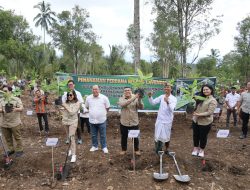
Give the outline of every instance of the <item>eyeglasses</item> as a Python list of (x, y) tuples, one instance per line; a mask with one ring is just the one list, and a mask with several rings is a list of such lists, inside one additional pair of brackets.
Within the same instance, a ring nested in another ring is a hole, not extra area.
[(66, 96), (71, 97), (73, 96), (73, 94), (69, 94)]

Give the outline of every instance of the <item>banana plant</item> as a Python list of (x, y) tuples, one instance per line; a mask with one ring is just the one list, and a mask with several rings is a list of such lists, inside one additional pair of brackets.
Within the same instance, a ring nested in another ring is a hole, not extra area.
[(131, 84), (135, 94), (138, 93), (139, 93), (139, 94), (143, 99), (144, 95), (144, 89), (143, 89), (147, 83), (147, 82), (152, 80), (153, 74), (154, 73), (150, 73), (146, 75), (142, 74), (144, 73), (139, 69), (137, 69), (138, 74), (139, 78), (137, 77), (129, 77), (128, 80), (130, 84)]
[(195, 100), (205, 100), (205, 97), (199, 96), (200, 95), (195, 95), (195, 94), (197, 91), (198, 86), (197, 81), (198, 80), (194, 80), (194, 82), (187, 87), (189, 88), (186, 88), (180, 87), (180, 91), (184, 93), (183, 94), (180, 100), (179, 99), (176, 106), (176, 110), (180, 109), (181, 107), (185, 107), (184, 106), (189, 104), (190, 105), (194, 107), (194, 106), (196, 102)]
[(139, 69), (137, 69), (138, 75), (140, 77), (129, 77), (128, 80), (130, 81), (130, 85), (131, 84), (133, 89), (143, 88), (147, 82), (147, 81), (151, 81), (153, 76), (153, 73), (151, 73), (144, 75), (142, 71)]

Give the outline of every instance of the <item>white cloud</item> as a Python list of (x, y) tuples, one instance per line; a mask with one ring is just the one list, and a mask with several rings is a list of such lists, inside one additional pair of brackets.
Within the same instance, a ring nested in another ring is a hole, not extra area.
[[(112, 45), (127, 45), (128, 43), (126, 38), (126, 34), (129, 24), (133, 23), (134, 0), (70, 0), (72, 1), (64, 0), (45, 0), (45, 2), (50, 2), (52, 10), (58, 13), (64, 10), (71, 10), (75, 5), (79, 5), (82, 8), (86, 8), (90, 14), (90, 22), (92, 23), (94, 32), (102, 38), (98, 42), (102, 45), (107, 55), (109, 52), (109, 44)], [(205, 56), (210, 53), (210, 48), (219, 49), (222, 56), (234, 48), (234, 36), (237, 35), (236, 27), (237, 23), (244, 19), (250, 11), (249, 9), (250, 5), (250, 0), (215, 0), (213, 6), (212, 15), (219, 15), (223, 14), (223, 23), (221, 26), (221, 33), (217, 36), (214, 37), (206, 43), (199, 56)], [(43, 0), (1, 0), (0, 5), (6, 9), (10, 9), (15, 10), (15, 13), (23, 15), (27, 20), (29, 22), (30, 26), (36, 35), (42, 35), (41, 29), (34, 26), (33, 19), (39, 11), (32, 7)], [(154, 55), (150, 52), (145, 43), (145, 39), (152, 31), (152, 24), (151, 20), (155, 17), (151, 13), (151, 8), (150, 4), (144, 5), (149, 0), (140, 0), (140, 8), (141, 34), (144, 38), (141, 43), (141, 50), (142, 58), (148, 60)], [(46, 40), (50, 40), (48, 36)]]

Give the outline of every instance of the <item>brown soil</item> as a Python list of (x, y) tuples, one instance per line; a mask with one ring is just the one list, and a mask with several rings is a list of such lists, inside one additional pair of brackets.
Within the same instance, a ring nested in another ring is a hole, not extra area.
[[(238, 189), (245, 190), (250, 189), (250, 153), (249, 138), (242, 140), (238, 138), (241, 131), (240, 127), (236, 128), (230, 127), (230, 136), (226, 139), (220, 139), (216, 138), (216, 134), (217, 130), (225, 126), (225, 113), (222, 117), (220, 122), (216, 122), (209, 134), (205, 160), (191, 156), (192, 146), (192, 133), (190, 116), (180, 114), (176, 114), (173, 126), (171, 143), (170, 147), (171, 151), (175, 151), (178, 164), (182, 173), (190, 176), (191, 180), (189, 184), (183, 184), (175, 181), (173, 175), (177, 173), (174, 163), (171, 157), (164, 155), (163, 160), (163, 172), (169, 173), (169, 177), (166, 181), (160, 182), (155, 181), (152, 176), (154, 172), (159, 172), (159, 159), (154, 150), (154, 126), (156, 114), (141, 114), (140, 121), (141, 136), (140, 141), (141, 156), (136, 158), (136, 170), (134, 173), (131, 160), (132, 156), (132, 141), (128, 140), (128, 150), (125, 156), (119, 156), (120, 148), (119, 117), (117, 113), (110, 113), (108, 118), (107, 137), (108, 148), (110, 153), (106, 155), (100, 150), (93, 153), (89, 151), (91, 144), (91, 137), (85, 132), (82, 136), (85, 142), (81, 145), (77, 145), (77, 163), (70, 164), (71, 168), (69, 177), (64, 181), (52, 181), (51, 152), (51, 148), (45, 146), (46, 139), (44, 135), (40, 136), (38, 132), (38, 125), (36, 116), (27, 116), (26, 111), (32, 108), (30, 95), (21, 97), (25, 107), (22, 118), (23, 124), (22, 132), (23, 136), (24, 150), (25, 154), (19, 158), (13, 157), (14, 163), (8, 170), (4, 169), (3, 161), (0, 165), (0, 189), (84, 189), (103, 190), (150, 189), (193, 190), (219, 190), (223, 189), (234, 190)], [(50, 114), (49, 118), (50, 132), (49, 137), (59, 137), (59, 144), (54, 150), (54, 157), (55, 163), (63, 164), (66, 156), (67, 145), (64, 143), (65, 137), (65, 132), (63, 127), (60, 122), (58, 112), (54, 106), (50, 105)]]

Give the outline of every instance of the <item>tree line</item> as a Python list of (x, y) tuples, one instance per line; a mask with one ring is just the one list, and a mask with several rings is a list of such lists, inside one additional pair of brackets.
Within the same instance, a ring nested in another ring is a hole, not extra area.
[[(85, 9), (77, 5), (70, 10), (65, 10), (59, 13), (52, 12), (50, 3), (42, 1), (33, 7), (39, 12), (34, 18), (35, 26), (40, 27), (43, 31), (43, 40), (38, 36), (34, 35), (29, 25), (26, 20), (22, 15), (17, 15), (13, 10), (5, 10), (4, 7), (0, 7), (0, 74), (10, 76), (40, 78), (51, 78), (56, 71), (72, 73), (94, 75), (122, 75), (134, 74), (135, 66), (133, 62), (130, 62), (125, 59), (125, 52), (130, 51), (133, 55), (136, 35), (136, 28), (133, 24), (128, 26), (127, 35), (129, 46), (127, 47), (121, 45), (113, 44), (109, 46), (109, 55), (104, 56), (104, 50), (97, 42), (100, 37), (95, 33), (89, 20), (89, 12)], [(221, 58), (217, 49), (211, 49), (211, 54), (199, 59), (199, 52), (206, 42), (220, 32), (221, 16), (211, 16), (212, 4), (213, 0), (174, 0), (170, 1), (160, 0), (151, 0), (152, 12), (156, 16), (153, 22), (153, 32), (146, 38), (147, 43), (154, 55), (154, 61), (140, 60), (139, 67), (143, 73), (153, 73), (154, 77), (166, 77), (164, 78), (216, 76), (220, 82), (230, 85), (236, 83), (237, 79), (242, 83), (250, 80), (250, 17), (248, 16), (237, 24), (238, 33), (233, 40), (236, 48)], [(45, 41), (46, 34), (50, 36), (52, 40), (46, 44)], [(60, 55), (56, 54), (59, 49)]]

